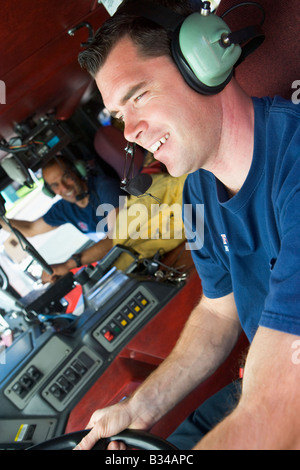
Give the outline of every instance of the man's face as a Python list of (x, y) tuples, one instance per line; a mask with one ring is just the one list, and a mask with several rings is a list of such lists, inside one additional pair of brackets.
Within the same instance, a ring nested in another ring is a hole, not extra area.
[(96, 75), (96, 82), (106, 106), (114, 116), (123, 120), (125, 127), (124, 133), (127, 140), (138, 144), (153, 153), (156, 159), (165, 164), (170, 174), (174, 176), (178, 176), (195, 171), (200, 167), (205, 168), (207, 164), (207, 160), (216, 149), (216, 129), (220, 127), (221, 117), (214, 97), (201, 96), (190, 88), (185, 82), (174, 63), (169, 57), (145, 58), (139, 54), (136, 47), (129, 38), (123, 38), (114, 47), (103, 66)]
[(76, 196), (82, 193), (83, 189), (82, 187), (82, 183), (78, 176), (70, 169), (62, 163), (55, 162), (53, 165), (43, 170), (43, 176), (45, 180), (55, 194), (61, 196), (65, 200), (72, 203), (77, 203)]

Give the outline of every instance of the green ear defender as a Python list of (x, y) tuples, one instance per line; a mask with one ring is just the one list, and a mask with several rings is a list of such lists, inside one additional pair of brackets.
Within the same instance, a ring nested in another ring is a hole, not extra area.
[(213, 14), (205, 16), (200, 13), (194, 13), (185, 19), (181, 26), (175, 33), (172, 43), (172, 51), (173, 57), (178, 67), (188, 84), (197, 91), (203, 94), (214, 94), (220, 92), (231, 79), (233, 68), (241, 55), (242, 51), (239, 44), (232, 44), (228, 47), (223, 47), (220, 43), (221, 38), (229, 35), (231, 32), (223, 20), (219, 17)]
[[(129, 5), (134, 15), (146, 18), (161, 26), (171, 33), (171, 49), (174, 61), (188, 85), (196, 91), (202, 94), (211, 95), (218, 93), (223, 90), (232, 77), (234, 67), (243, 60), (250, 53), (258, 47), (265, 38), (258, 25), (248, 27), (236, 32), (232, 33), (223, 19), (210, 11), (210, 1), (202, 2), (201, 12), (196, 12), (185, 18), (163, 6), (156, 3), (141, 1)], [(244, 2), (244, 4), (253, 4), (262, 7), (254, 2)], [(246, 42), (245, 49), (239, 45)]]
[(85, 162), (81, 160), (77, 160), (73, 162), (72, 163), (78, 174), (81, 179), (86, 179), (87, 177), (87, 170)]

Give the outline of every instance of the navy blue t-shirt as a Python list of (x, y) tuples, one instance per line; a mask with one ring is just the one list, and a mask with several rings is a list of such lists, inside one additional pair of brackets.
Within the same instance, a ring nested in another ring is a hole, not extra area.
[(125, 194), (120, 188), (120, 181), (114, 178), (102, 174), (88, 178), (89, 202), (88, 207), (81, 208), (74, 204), (62, 199), (55, 203), (43, 217), (44, 221), (48, 224), (55, 227), (67, 223), (71, 223), (72, 224), (83, 233), (91, 236), (97, 232), (97, 225), (104, 217), (97, 215), (97, 208), (103, 204), (108, 204), (115, 208), (119, 207), (119, 197)]
[(252, 164), (244, 185), (234, 197), (229, 199), (224, 187), (210, 172), (200, 170), (188, 176), (184, 190), (183, 204), (192, 204), (194, 221), (192, 227), (185, 219), (187, 236), (192, 241), (196, 228), (195, 224), (197, 205), (204, 204), (204, 239), (199, 241), (199, 249), (192, 250), (192, 256), (201, 279), (204, 294), (210, 298), (219, 298), (233, 291), (242, 327), (251, 342), (259, 325), (288, 333), (300, 335), (300, 107), (275, 96), (274, 100), (269, 98), (253, 99), (255, 112), (255, 144)]

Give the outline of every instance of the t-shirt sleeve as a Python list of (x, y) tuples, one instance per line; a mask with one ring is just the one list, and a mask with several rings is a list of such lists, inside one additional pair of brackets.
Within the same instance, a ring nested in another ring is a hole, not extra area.
[(230, 273), (227, 266), (224, 264), (224, 260), (219, 256), (217, 250), (214, 249), (214, 244), (220, 241), (216, 240), (214, 223), (208, 211), (205, 211), (205, 205), (201, 203), (201, 189), (200, 184), (197, 178), (197, 174), (189, 175), (185, 184), (183, 194), (183, 216), (186, 236), (194, 263), (200, 278), (204, 295), (210, 298), (220, 298), (232, 292), (232, 282)]
[(61, 226), (69, 221), (64, 207), (64, 201), (60, 200), (53, 205), (43, 216), (44, 221), (49, 225), (55, 227)]
[(104, 177), (99, 177), (95, 180), (94, 185), (94, 189), (98, 196), (100, 204), (109, 204), (116, 208), (120, 207), (119, 206), (119, 197), (126, 195), (120, 188), (120, 182), (118, 179), (106, 176)]
[(300, 189), (298, 183), (298, 190), (294, 192), (291, 197), (287, 198), (283, 205), (281, 212), (281, 229), (282, 233), (280, 250), (276, 259), (274, 259), (273, 267), (270, 278), (269, 291), (259, 323), (262, 326), (288, 333), (300, 335), (300, 239), (299, 235), (300, 231), (300, 215), (299, 211), (300, 203)]
[(231, 277), (228, 272), (217, 264), (209, 257), (203, 257), (203, 250), (201, 254), (198, 252), (192, 251), (192, 257), (199, 276), (201, 280), (202, 289), (205, 296), (209, 298), (218, 298), (222, 297), (231, 293), (233, 289), (232, 288)]

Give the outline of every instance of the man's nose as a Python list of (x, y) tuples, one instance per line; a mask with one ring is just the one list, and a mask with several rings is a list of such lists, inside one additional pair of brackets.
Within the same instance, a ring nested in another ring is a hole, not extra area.
[(70, 185), (65, 182), (66, 181), (61, 181), (58, 189), (58, 192), (60, 195), (64, 193), (65, 191), (70, 189)]
[(147, 127), (146, 121), (133, 116), (134, 115), (127, 115), (125, 120), (124, 123), (124, 135), (127, 141), (131, 142), (135, 142), (139, 144), (141, 144), (142, 135), (145, 131)]

